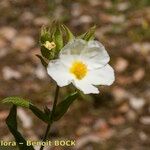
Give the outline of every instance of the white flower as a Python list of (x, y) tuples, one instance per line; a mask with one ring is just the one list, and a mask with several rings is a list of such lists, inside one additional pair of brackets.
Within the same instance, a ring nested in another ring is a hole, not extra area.
[(60, 87), (61, 87), (65, 86), (71, 83), (85, 94), (94, 93), (99, 93), (99, 89), (94, 86), (98, 85), (110, 85), (113, 83), (114, 79), (114, 72), (112, 68), (108, 63), (110, 59), (108, 54), (105, 49), (103, 45), (97, 41), (93, 40), (88, 42), (80, 39), (75, 39), (63, 47), (59, 55), (59, 59), (53, 60), (49, 62), (47, 70), (49, 75), (55, 80)]

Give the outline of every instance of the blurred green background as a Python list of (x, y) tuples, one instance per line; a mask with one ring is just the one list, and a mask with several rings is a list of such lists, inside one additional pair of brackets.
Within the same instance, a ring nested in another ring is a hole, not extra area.
[[(42, 25), (47, 25), (55, 19), (61, 21), (69, 27), (76, 36), (86, 31), (90, 27), (95, 24), (97, 27), (95, 35), (97, 40), (104, 44), (111, 58), (110, 64), (115, 70), (116, 79), (114, 84), (109, 87), (100, 87), (101, 94), (97, 95), (82, 96), (76, 101), (73, 104), (65, 116), (57, 123), (53, 126), (50, 134), (53, 139), (74, 139), (78, 142), (75, 147), (53, 147), (52, 150), (132, 150), (150, 150), (150, 92), (150, 49), (150, 0), (1, 0), (0, 3), (0, 99), (10, 96), (15, 95), (30, 99), (33, 103), (42, 108), (46, 105), (50, 107), (52, 106), (55, 83), (51, 80), (35, 55), (40, 53), (38, 41), (40, 29)], [(18, 112), (19, 127), (21, 132), (27, 139), (40, 140), (43, 136), (46, 125), (39, 120), (27, 110), (19, 108)], [(10, 107), (0, 104), (0, 139), (7, 141), (13, 140), (12, 136), (9, 132), (4, 121), (8, 115)], [(60, 98), (64, 97), (69, 92), (71, 92), (71, 87), (61, 89)], [(12, 150), (12, 146), (8, 149)], [(0, 149), (5, 150), (2, 147)]]

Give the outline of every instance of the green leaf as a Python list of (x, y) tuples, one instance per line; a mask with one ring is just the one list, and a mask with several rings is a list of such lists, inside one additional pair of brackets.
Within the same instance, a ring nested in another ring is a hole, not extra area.
[(38, 118), (47, 123), (50, 121), (50, 113), (49, 115), (45, 113), (38, 108), (34, 105), (28, 101), (22, 98), (18, 97), (8, 97), (3, 100), (2, 101), (3, 103), (12, 104), (18, 106), (19, 106), (30, 109)]
[(69, 107), (73, 102), (76, 98), (77, 100), (78, 95), (79, 96), (77, 92), (76, 92), (74, 93), (73, 93), (66, 97), (65, 100), (64, 100), (58, 104), (54, 113), (54, 115), (53, 120), (56, 121), (60, 119), (67, 111)]
[(44, 111), (42, 111), (35, 106), (31, 104), (30, 104), (29, 108), (38, 118), (47, 123), (51, 122), (50, 121), (50, 117), (51, 113), (48, 114), (44, 113), (42, 112)]
[(55, 31), (53, 37), (54, 42), (56, 45), (56, 49), (57, 53), (60, 51), (63, 46), (63, 37), (60, 25), (59, 23), (56, 23)]
[(48, 65), (47, 63), (42, 56), (38, 55), (36, 55), (40, 60), (43, 66), (46, 68)]
[(75, 38), (73, 34), (69, 29), (67, 26), (63, 25), (62, 26), (66, 34), (67, 38), (67, 40), (68, 42), (74, 39)]
[(4, 99), (3, 98), (2, 103), (4, 103), (13, 104), (17, 106), (26, 107), (24, 108), (29, 108), (29, 103), (30, 105), (29, 101), (26, 100), (22, 98), (18, 97), (8, 97)]
[(17, 113), (17, 106), (13, 105), (10, 111), (10, 113), (6, 120), (7, 125), (13, 126), (12, 127), (12, 128), (16, 128), (17, 130), (17, 117), (16, 119)]
[(92, 27), (85, 33), (79, 36), (78, 38), (80, 38), (87, 41), (94, 39), (94, 35), (96, 27), (97, 26), (94, 26)]
[(26, 141), (21, 134), (17, 129), (17, 107), (14, 105), (13, 105), (10, 111), (9, 115), (6, 120), (6, 123), (10, 131), (13, 135), (16, 141), (19, 148), (19, 150), (34, 150), (33, 146), (27, 146), (26, 143), (27, 143)]

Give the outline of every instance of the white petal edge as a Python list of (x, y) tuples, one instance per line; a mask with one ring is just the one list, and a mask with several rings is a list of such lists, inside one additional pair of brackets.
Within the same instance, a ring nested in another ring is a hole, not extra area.
[(85, 94), (98, 94), (99, 92), (98, 88), (97, 88), (91, 84), (88, 84), (90, 83), (83, 81), (85, 80), (74, 80), (73, 85), (74, 83), (74, 86)]
[(107, 85), (109, 86), (114, 82), (115, 78), (114, 71), (112, 67), (108, 64), (107, 65), (101, 68), (97, 69), (90, 70), (86, 78), (84, 79), (86, 80), (92, 84), (95, 85)]
[(105, 65), (109, 62), (110, 58), (104, 46), (99, 42), (95, 40), (91, 40), (93, 41), (89, 41), (86, 45), (86, 46), (82, 52), (81, 54), (83, 59), (85, 60), (90, 68), (99, 68)]
[(70, 84), (72, 79), (72, 77), (69, 73), (68, 68), (64, 66), (60, 60), (58, 59), (59, 60), (54, 60), (49, 62), (47, 69), (47, 71), (50, 77), (51, 75), (52, 79), (56, 81), (58, 86), (62, 87)]

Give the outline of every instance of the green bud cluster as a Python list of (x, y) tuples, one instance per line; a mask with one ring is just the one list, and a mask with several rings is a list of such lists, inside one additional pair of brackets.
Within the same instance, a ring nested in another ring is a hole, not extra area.
[(47, 27), (43, 26), (41, 29), (40, 37), (39, 44), (40, 42), (41, 55), (37, 55), (38, 58), (40, 59), (43, 66), (47, 67), (48, 61), (59, 58), (58, 57), (59, 53), (65, 44), (66, 44), (75, 38), (79, 38), (83, 39), (87, 41), (94, 39), (95, 27), (95, 26), (90, 28), (87, 32), (77, 37), (75, 37), (71, 31), (70, 31), (68, 27), (64, 25), (54, 21), (51, 25)]

